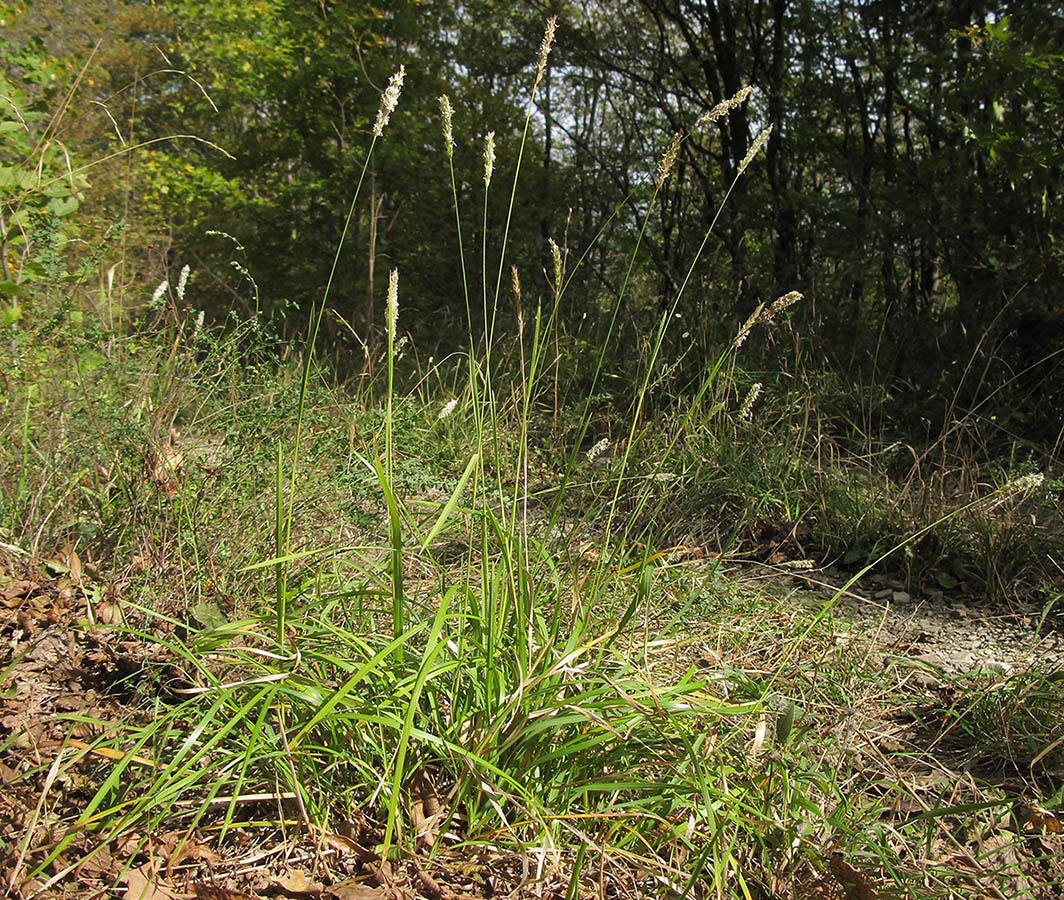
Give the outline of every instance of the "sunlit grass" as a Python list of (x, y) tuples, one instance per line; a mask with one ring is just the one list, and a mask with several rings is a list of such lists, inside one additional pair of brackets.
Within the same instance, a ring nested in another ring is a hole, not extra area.
[[(130, 866), (154, 834), (174, 828), (210, 835), (218, 845), (247, 830), (321, 849), (346, 821), (362, 823), (353, 840), (370, 859), (397, 860), (481, 849), (522, 858), (524, 880), (563, 884), (571, 900), (616, 878), (636, 894), (766, 896), (820, 879), (838, 848), (881, 877), (904, 883), (915, 869), (890, 834), (889, 765), (868, 771), (860, 705), (888, 704), (860, 656), (834, 643), (830, 624), (838, 593), (813, 602), (741, 592), (723, 578), (722, 561), (746, 522), (769, 516), (796, 523), (829, 509), (840, 517), (839, 541), (853, 540), (859, 575), (964, 514), (1001, 509), (1009, 492), (995, 489), (891, 521), (890, 482), (872, 457), (840, 460), (814, 409), (789, 409), (779, 373), (746, 373), (742, 353), (748, 335), (780, 325), (797, 292), (761, 303), (713, 354), (682, 401), (661, 394), (669, 373), (666, 336), (699, 256), (642, 347), (625, 414), (607, 420), (609, 436), (594, 433), (593, 397), (618, 353), (615, 329), (650, 216), (643, 219), (600, 345), (567, 361), (558, 319), (564, 293), (585, 259), (552, 241), (548, 299), (531, 294), (507, 259), (510, 215), (520, 186), (521, 139), (501, 243), (469, 258), (455, 189), (455, 233), (470, 331), (465, 354), (412, 378), (398, 366), (403, 318), (401, 265), (390, 274), (382, 358), (357, 391), (330, 387), (317, 349), (333, 275), (311, 317), (298, 366), (267, 354), (256, 322), (222, 337), (174, 310), (158, 312), (156, 335), (114, 336), (128, 352), (107, 357), (86, 337), (21, 356), (21, 378), (2, 411), (19, 475), (3, 482), (8, 537), (38, 555), (48, 534), (68, 534), (124, 559), (124, 619), (84, 628), (153, 647), (136, 674), (120, 682), (135, 701), (121, 723), (63, 719), (67, 726), (100, 725), (89, 739), (68, 737), (56, 758), (22, 774), (51, 786), (60, 775), (88, 769), (87, 802), (59, 836), (37, 845), (29, 826), (13, 842), (17, 873), (56, 885), (90, 852), (120, 845)], [(75, 440), (48, 418), (34, 384), (49, 379), (70, 409), (99, 415)], [(1021, 700), (1044, 701), (1046, 691), (999, 693), (957, 715), (957, 723), (998, 723)], [(683, 143), (671, 138), (642, 198), (651, 210)], [(383, 98), (363, 174), (399, 98), (399, 72)], [(1027, 722), (1004, 743), (1040, 742), (1032, 753), (1049, 754), (1052, 738)], [(486, 236), (494, 152), (486, 148), (479, 232)], [(559, 382), (580, 375), (586, 395), (561, 410)], [(549, 39), (544, 42), (523, 128), (527, 138)], [(121, 436), (120, 448), (78, 457), (84, 443)], [(442, 101), (450, 183), (456, 185), (448, 102)], [(72, 468), (46, 465), (45, 447), (59, 447)], [(502, 304), (515, 308), (516, 333), (502, 334)], [(360, 180), (348, 206), (344, 237), (358, 208)], [(752, 405), (764, 383), (778, 398)], [(482, 305), (483, 333), (473, 332), (475, 304)], [(704, 531), (688, 539), (696, 512)], [(928, 821), (954, 810), (945, 800)]]

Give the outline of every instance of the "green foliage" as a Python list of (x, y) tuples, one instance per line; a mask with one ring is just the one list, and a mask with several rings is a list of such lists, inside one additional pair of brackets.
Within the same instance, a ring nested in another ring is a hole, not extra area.
[(1063, 759), (1058, 724), (1064, 711), (1064, 675), (1039, 668), (1033, 671), (1008, 674), (991, 671), (973, 674), (954, 683), (955, 700), (941, 714), (940, 726), (950, 744), (964, 750), (973, 766), (983, 771), (1004, 769), (1024, 773), (1035, 770), (1053, 773)]
[(57, 285), (69, 275), (64, 264), (66, 243), (80, 233), (74, 217), (89, 185), (75, 152), (56, 137), (55, 81), (64, 71), (57, 61), (46, 56), (40, 46), (15, 47), (6, 43), (0, 45), (0, 161), (0, 275), (0, 296), (9, 302), (2, 311), (2, 326), (14, 325), (22, 314), (20, 299)]
[[(331, 833), (330, 821), (364, 814), (376, 857), (418, 853), (429, 830), (507, 849), (577, 848), (569, 893), (575, 898), (587, 853), (678, 894), (775, 891), (782, 871), (814, 870), (827, 840), (864, 845), (899, 884), (910, 877), (882, 821), (891, 804), (853, 744), (857, 706), (882, 690), (824, 629), (846, 586), (812, 609), (762, 595), (741, 603), (721, 583), (720, 555), (747, 552), (763, 519), (816, 526), (801, 553), (841, 558), (863, 574), (889, 557), (974, 557), (991, 592), (1028, 573), (1020, 561), (1042, 536), (1002, 480), (1041, 472), (1020, 452), (999, 470), (964, 455), (958, 396), (936, 382), (936, 430), (914, 438), (886, 394), (821, 373), (827, 352), (810, 359), (796, 291), (770, 303), (720, 297), (740, 261), (756, 266), (750, 286), (799, 271), (769, 234), (786, 220), (744, 205), (799, 190), (779, 182), (786, 145), (768, 144), (769, 187), (742, 189), (744, 168), (762, 163), (748, 131), (757, 109), (739, 101), (709, 137), (682, 124), (655, 176), (625, 179), (592, 198), (590, 218), (572, 227), (582, 251), (548, 244), (546, 287), (528, 287), (545, 256), (535, 244), (560, 224), (549, 202), (555, 169), (592, 194), (604, 184), (582, 170), (595, 149), (575, 142), (554, 159), (546, 134), (566, 119), (538, 119), (553, 79), (578, 95), (577, 62), (540, 67), (530, 98), (488, 89), (510, 71), (496, 46), (535, 46), (520, 12), (484, 19), (443, 18), (473, 45), (453, 146), (444, 149), (424, 102), (453, 61), (414, 14), (264, 0), (250, 5), (174, 0), (169, 9), (188, 78), (166, 79), (145, 101), (150, 123), (182, 123), (231, 155), (201, 142), (152, 144), (128, 169), (155, 194), (136, 214), (172, 221), (185, 238), (208, 222), (228, 261), (233, 240), (264, 284), (266, 313), (286, 312), (289, 293), (309, 319), (299, 361), (264, 326), (258, 309), (204, 326), (207, 277), (180, 275), (136, 301), (144, 316), (133, 331), (64, 278), (58, 208), (46, 228), (27, 233), (57, 299), (11, 330), (1, 416), (0, 524), (5, 542), (35, 554), (67, 541), (119, 569), (131, 592), (121, 638), (152, 641), (168, 674), (128, 692), (153, 706), (73, 749), (76, 762), (107, 758), (62, 834), (44, 847), (29, 828), (19, 857), (36, 876), (81, 846), (117, 846), (182, 814), (182, 827), (232, 834), (241, 796), (275, 791), (292, 800), (307, 834)], [(877, 204), (927, 211), (884, 166), (873, 174), (836, 169), (840, 240), (833, 290), (904, 243), (894, 223), (866, 221)], [(1030, 763), (1054, 744), (1035, 724), (1060, 698), (1045, 686), (1004, 691), (954, 718), (991, 727), (1013, 713)], [(434, 51), (379, 148), (365, 99), (388, 54)], [(661, 136), (620, 82), (611, 83), (607, 134), (627, 139), (611, 165), (639, 146), (662, 160)], [(706, 76), (696, 36), (661, 9), (662, 47), (681, 47), (674, 94), (686, 96)], [(891, 51), (908, 52), (900, 21), (852, 16), (834, 36), (847, 49), (883, 29)], [(895, 60), (859, 57), (845, 76), (890, 106)], [(856, 133), (845, 115), (828, 126), (824, 159), (844, 167)], [(32, 119), (6, 136), (70, 182), (75, 172), (33, 141)], [(896, 300), (890, 267), (856, 295), (859, 311)], [(9, 222), (34, 203), (43, 217), (54, 199), (42, 181), (10, 201)], [(405, 272), (383, 303), (368, 270), (378, 257)], [(500, 130), (494, 183), (478, 157), (490, 124)], [(429, 827), (415, 811), (428, 786), (449, 804)], [(639, 31), (608, 65), (651, 63)], [(759, 62), (753, 43), (719, 63), (731, 77)], [(354, 71), (345, 42), (361, 35), (368, 54), (364, 73)], [(354, 332), (360, 350), (353, 362), (324, 331)], [(584, 34), (583, 76), (597, 71), (595, 34)], [(589, 10), (588, 30), (611, 26), (606, 5)], [(798, 73), (774, 71), (778, 88), (797, 90)], [(650, 3), (618, 18), (648, 25)], [(448, 214), (407, 222), (444, 199)], [(364, 270), (351, 259), (374, 236)], [(781, 129), (790, 117), (771, 105), (767, 116)], [(36, 102), (6, 87), (12, 108)], [(752, 39), (753, 18), (728, 37)], [(462, 352), (434, 362), (448, 340)], [(342, 375), (365, 365), (356, 389)], [(416, 349), (400, 357), (407, 329)]]

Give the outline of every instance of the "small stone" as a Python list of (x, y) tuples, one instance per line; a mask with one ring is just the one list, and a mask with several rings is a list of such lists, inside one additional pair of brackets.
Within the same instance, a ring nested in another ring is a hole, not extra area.
[(935, 689), (942, 686), (942, 681), (930, 673), (923, 671), (914, 673), (913, 679), (916, 684), (926, 689)]
[(891, 589), (887, 588), (876, 591), (873, 595), (873, 598), (878, 600), (892, 598), (894, 592)]
[(908, 603), (911, 599), (911, 595), (903, 590), (895, 590), (892, 594), (892, 600), (896, 603)]

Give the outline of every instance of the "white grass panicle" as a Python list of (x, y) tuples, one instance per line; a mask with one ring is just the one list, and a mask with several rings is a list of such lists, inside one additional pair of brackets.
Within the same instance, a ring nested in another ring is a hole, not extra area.
[(738, 170), (739, 174), (743, 173), (757, 155), (772, 131), (772, 126), (769, 126), (760, 132), (757, 136), (741, 162)]
[(180, 271), (179, 279), (175, 290), (178, 300), (183, 302), (187, 283), (190, 273), (190, 267), (187, 263)]
[(736, 350), (741, 346), (752, 329), (759, 324), (769, 324), (782, 312), (804, 297), (800, 291), (791, 291), (781, 296), (770, 305), (763, 303), (759, 304), (740, 328), (734, 340), (733, 345)]
[(761, 393), (763, 388), (762, 383), (758, 382), (752, 385), (742, 403), (739, 412), (739, 419), (743, 421), (748, 421), (752, 419), (752, 413), (753, 407)]
[(557, 16), (551, 16), (548, 20), (543, 38), (539, 49), (536, 73), (533, 86), (533, 95), (538, 87), (545, 73), (548, 57), (555, 38), (557, 22)]
[(484, 178), (485, 188), (489, 187), (494, 169), (495, 161), (495, 131), (489, 131), (485, 137), (484, 150)]
[(677, 132), (673, 134), (668, 147), (658, 166), (658, 172), (655, 186), (656, 190), (660, 190), (675, 163), (678, 156), (683, 137), (682, 133)]
[(453, 159), (454, 146), (453, 129), (453, 110), (448, 96), (446, 94), (439, 96), (439, 102), (443, 126), (443, 135), (448, 159)]
[(398, 286), (399, 276), (398, 269), (392, 269), (389, 276), (389, 282), (387, 294), (386, 310), (388, 318), (389, 335), (390, 340), (394, 341), (398, 320)]
[(725, 115), (746, 100), (755, 89), (751, 86), (744, 86), (735, 95), (716, 104), (712, 109), (700, 116), (695, 125), (696, 130), (700, 130), (717, 119)]
[(389, 83), (382, 95), (377, 117), (373, 129), (374, 138), (380, 137), (384, 128), (388, 123), (391, 114), (397, 105), (405, 75), (405, 66), (401, 65), (399, 69), (391, 76)]
[(597, 442), (587, 451), (586, 456), (588, 463), (593, 463), (609, 446), (609, 438), (602, 438)]

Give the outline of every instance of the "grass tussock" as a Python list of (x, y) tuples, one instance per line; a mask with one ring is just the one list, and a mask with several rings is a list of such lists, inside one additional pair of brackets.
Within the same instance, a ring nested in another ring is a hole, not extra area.
[[(1059, 676), (1019, 674), (961, 697), (943, 713), (934, 739), (895, 727), (914, 707), (900, 667), (876, 668), (860, 645), (836, 639), (835, 604), (859, 576), (884, 563), (949, 588), (966, 581), (1008, 601), (1052, 560), (1056, 483), (1036, 478), (1030, 455), (993, 470), (939, 440), (922, 449), (883, 440), (855, 412), (866, 399), (811, 368), (769, 371), (751, 355), (748, 338), (783, 334), (797, 291), (759, 304), (678, 395), (670, 331), (685, 280), (631, 359), (634, 377), (612, 379), (617, 321), (630, 281), (622, 282), (599, 345), (581, 346), (561, 328), (557, 313), (583, 259), (554, 241), (548, 293), (532, 297), (501, 247), (463, 247), (463, 210), (454, 189), (455, 229), (470, 334), (467, 348), (441, 361), (422, 361), (405, 342), (401, 267), (391, 272), (382, 338), (364, 378), (338, 383), (317, 353), (332, 277), (312, 315), (298, 359), (280, 350), (258, 318), (206, 325), (195, 309), (196, 272), (157, 289), (134, 330), (63, 304), (24, 309), (8, 328), (0, 419), (4, 473), (0, 486), (5, 598), (36, 603), (37, 613), (6, 623), (0, 691), (39, 690), (51, 699), (2, 720), (0, 754), (14, 828), (0, 838), (0, 873), (16, 896), (94, 889), (174, 886), (176, 867), (204, 890), (229, 855), (247, 863), (256, 891), (293, 875), (272, 853), (285, 847), (330, 885), (355, 881), (381, 894), (534, 891), (560, 896), (802, 897), (874, 884), (914, 896), (959, 896), (983, 878), (1029, 878), (1018, 862), (988, 853), (967, 870), (972, 843), (948, 825), (961, 818), (982, 835), (1029, 837), (1030, 821), (1010, 824), (1008, 793), (936, 758), (945, 736), (966, 736), (973, 753), (1028, 771), (1059, 758)], [(815, 598), (735, 581), (727, 557), (771, 563), (843, 561), (855, 573), (840, 590)], [(92, 702), (56, 701), (42, 653), (59, 632), (76, 648), (67, 682), (94, 693)], [(365, 165), (400, 102), (401, 68), (384, 92)], [(677, 135), (647, 185), (652, 210), (684, 137)], [(449, 100), (442, 98), (445, 156), (455, 185)], [(482, 179), (485, 218), (495, 155), (489, 140)], [(539, 53), (533, 98), (554, 36), (552, 25)], [(766, 522), (783, 536), (762, 553)], [(1042, 583), (1046, 619), (1059, 596)], [(761, 149), (759, 134), (736, 178)], [(508, 193), (519, 191), (520, 152)], [(361, 203), (358, 182), (345, 223)]]

